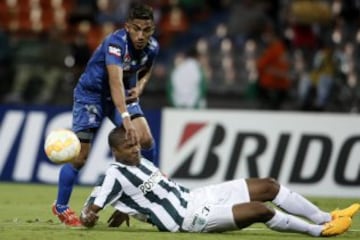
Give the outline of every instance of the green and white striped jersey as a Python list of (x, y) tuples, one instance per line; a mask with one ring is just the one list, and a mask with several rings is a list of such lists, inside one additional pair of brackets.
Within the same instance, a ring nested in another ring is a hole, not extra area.
[(157, 226), (160, 231), (179, 231), (183, 222), (189, 198), (189, 190), (181, 186), (164, 176), (156, 166), (152, 163), (144, 158), (142, 158), (139, 165), (135, 166), (129, 166), (117, 162), (112, 164), (108, 169), (104, 177), (99, 180), (97, 185), (94, 189), (87, 201), (86, 205), (93, 203), (103, 208), (110, 204), (120, 211), (136, 217), (142, 216), (142, 218), (148, 222)]

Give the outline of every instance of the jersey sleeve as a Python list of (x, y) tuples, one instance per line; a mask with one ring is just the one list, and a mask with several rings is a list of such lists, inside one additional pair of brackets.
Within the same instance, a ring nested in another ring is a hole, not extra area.
[(105, 59), (105, 63), (106, 65), (110, 65), (114, 64), (123, 67), (123, 55), (125, 52), (125, 43), (122, 39), (115, 36), (116, 35), (110, 35), (104, 42)]
[(113, 173), (117, 171), (116, 170), (111, 168), (107, 170), (107, 171), (101, 186), (98, 186), (98, 188), (94, 197), (94, 199), (93, 203), (98, 206), (102, 208), (103, 208), (112, 203), (121, 197), (123, 191), (120, 183)]

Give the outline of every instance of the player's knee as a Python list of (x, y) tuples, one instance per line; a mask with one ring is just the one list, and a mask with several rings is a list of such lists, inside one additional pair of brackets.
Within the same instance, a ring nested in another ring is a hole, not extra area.
[(274, 210), (265, 204), (261, 202), (253, 202), (253, 209), (256, 214), (257, 222), (266, 222), (270, 220), (274, 215), (275, 214)]
[(263, 183), (263, 187), (264, 186), (266, 190), (266, 194), (268, 195), (268, 199), (274, 199), (278, 193), (280, 188), (280, 186), (278, 182), (273, 178), (269, 178), (271, 177), (262, 179)]
[(83, 147), (82, 145), (82, 148), (80, 152), (78, 157), (72, 162), (73, 167), (79, 170), (85, 165), (87, 159), (89, 154), (89, 150), (91, 150), (87, 147)]
[(232, 211), (233, 209), (234, 219), (236, 224), (239, 229), (241, 229), (250, 225), (254, 223), (258, 223), (260, 222), (265, 223), (269, 221), (274, 215), (275, 214), (274, 210), (267, 206), (265, 203), (257, 201), (253, 201), (248, 203), (238, 204), (234, 205)]

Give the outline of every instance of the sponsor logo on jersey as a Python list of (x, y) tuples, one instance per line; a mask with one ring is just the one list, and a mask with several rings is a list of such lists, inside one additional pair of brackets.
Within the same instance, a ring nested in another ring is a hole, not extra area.
[(163, 176), (160, 171), (156, 171), (158, 172), (155, 172), (150, 176), (148, 180), (143, 182), (138, 188), (145, 194), (149, 192), (160, 182), (163, 177)]
[(121, 49), (117, 46), (113, 45), (109, 45), (108, 50), (109, 54), (116, 55), (114, 56), (120, 57), (121, 55)]

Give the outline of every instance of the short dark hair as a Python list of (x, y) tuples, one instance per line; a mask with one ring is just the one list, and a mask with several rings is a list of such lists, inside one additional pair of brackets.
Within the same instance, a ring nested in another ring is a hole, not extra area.
[(130, 8), (127, 20), (141, 19), (144, 20), (150, 20), (154, 21), (153, 9), (149, 6), (145, 4), (140, 3), (136, 3)]
[(124, 128), (122, 127), (116, 127), (112, 129), (108, 136), (108, 143), (110, 147), (110, 148), (114, 148), (118, 146), (118, 145), (122, 145), (126, 140), (126, 132)]

